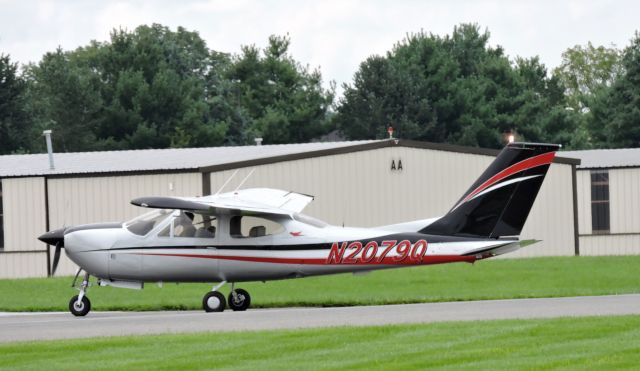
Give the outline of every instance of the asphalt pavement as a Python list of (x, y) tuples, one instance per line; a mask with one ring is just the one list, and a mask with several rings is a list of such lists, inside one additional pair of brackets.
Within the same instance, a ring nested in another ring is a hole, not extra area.
[(468, 321), (593, 316), (640, 314), (640, 294), (626, 295), (478, 301), (394, 305), (318, 308), (251, 309), (245, 312), (208, 313), (196, 311), (122, 312), (91, 312), (85, 317), (75, 317), (68, 313), (0, 313), (0, 342), (26, 341), (148, 334), (245, 331), (258, 330), (293, 329), (342, 326), (361, 326), (395, 324), (428, 323), (450, 321)]

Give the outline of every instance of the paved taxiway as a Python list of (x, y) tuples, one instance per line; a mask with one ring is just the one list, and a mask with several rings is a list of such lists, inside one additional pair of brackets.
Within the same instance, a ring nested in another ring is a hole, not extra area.
[(397, 305), (320, 308), (259, 309), (240, 312), (207, 313), (196, 311), (174, 312), (93, 312), (82, 318), (76, 318), (68, 313), (0, 313), (0, 342), (130, 335), (216, 331), (236, 331), (304, 328), (338, 326), (356, 326), (454, 321), (470, 321), (502, 319), (549, 318), (556, 317), (640, 314), (640, 295), (617, 295), (609, 296), (500, 300)]

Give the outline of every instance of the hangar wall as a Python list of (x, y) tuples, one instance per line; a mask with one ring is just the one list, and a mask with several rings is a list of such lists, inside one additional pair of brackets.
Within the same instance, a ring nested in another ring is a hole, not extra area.
[(46, 262), (46, 254), (45, 245), (31, 236), (38, 236), (46, 230), (46, 215), (42, 212), (45, 208), (44, 177), (26, 177), (24, 178), (16, 178), (2, 179), (4, 224), (4, 249), (0, 256), (0, 278), (11, 278), (41, 276), (46, 276), (47, 272)]
[(567, 164), (557, 164), (552, 164), (540, 190), (529, 217), (526, 222), (522, 232), (521, 239), (534, 239), (543, 241), (504, 256), (506, 258), (545, 256), (570, 256), (575, 255), (575, 240), (576, 236), (573, 203), (572, 174), (572, 166)]
[(616, 169), (608, 169), (609, 177), (609, 190), (610, 232), (606, 234), (593, 234), (591, 216), (591, 169), (577, 170), (578, 189), (578, 212), (580, 236), (580, 255), (636, 255), (640, 254), (640, 209), (640, 191), (637, 186), (640, 182), (640, 168), (618, 168)]
[[(439, 216), (447, 212), (467, 189), (493, 160), (492, 156), (403, 147), (398, 146), (351, 153), (282, 162), (240, 169), (222, 192), (233, 190), (254, 169), (253, 173), (242, 187), (274, 187), (314, 195), (315, 201), (305, 209), (305, 213), (336, 225), (369, 227)], [(571, 184), (572, 165), (553, 163), (523, 231), (523, 238), (543, 239), (539, 242), (507, 257), (574, 255), (574, 233), (573, 200)], [(211, 173), (211, 189), (213, 194), (228, 180), (235, 170), (225, 170)], [(397, 166), (401, 159), (403, 170), (392, 170), (392, 160)]]

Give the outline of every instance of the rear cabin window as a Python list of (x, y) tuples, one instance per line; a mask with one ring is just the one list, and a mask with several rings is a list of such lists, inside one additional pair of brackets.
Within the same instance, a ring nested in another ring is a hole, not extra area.
[(158, 234), (159, 237), (171, 237), (194, 238), (214, 238), (217, 230), (217, 221), (215, 217), (187, 212), (181, 212), (178, 216), (174, 217), (171, 223)]
[(273, 235), (281, 233), (284, 231), (284, 227), (279, 223), (264, 218), (248, 216), (235, 216), (230, 219), (230, 235), (234, 238), (252, 238)]

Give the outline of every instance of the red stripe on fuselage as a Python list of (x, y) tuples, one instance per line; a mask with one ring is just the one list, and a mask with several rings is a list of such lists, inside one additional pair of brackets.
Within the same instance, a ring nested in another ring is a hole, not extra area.
[(555, 151), (542, 154), (524, 160), (508, 167), (487, 180), (466, 196), (458, 205), (462, 204), (472, 198), (479, 193), (503, 179), (516, 173), (536, 167), (546, 165), (551, 163), (555, 155)]
[(423, 257), (421, 261), (412, 261), (408, 259), (404, 261), (396, 261), (391, 257), (386, 257), (380, 262), (357, 262), (353, 264), (337, 263), (328, 263), (326, 258), (284, 258), (262, 257), (240, 256), (228, 256), (200, 254), (170, 253), (136, 253), (139, 255), (162, 256), (194, 258), (228, 260), (263, 263), (288, 264), (317, 265), (407, 265), (434, 264), (456, 262), (473, 262), (478, 259), (474, 256), (446, 255), (428, 255)]

